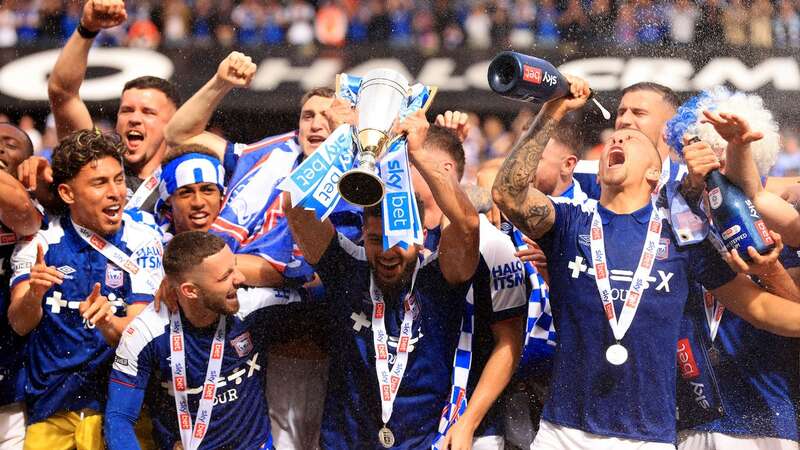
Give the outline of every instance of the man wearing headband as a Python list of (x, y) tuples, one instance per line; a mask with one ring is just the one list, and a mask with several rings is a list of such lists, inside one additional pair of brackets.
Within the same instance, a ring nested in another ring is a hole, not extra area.
[(131, 220), (123, 211), (126, 199), (122, 160), (123, 146), (117, 136), (83, 129), (62, 140), (53, 152), (53, 193), (61, 203), (63, 216), (53, 217), (47, 228), (18, 244), (12, 257), (11, 302), (8, 321), (19, 335), (30, 335), (26, 349), (25, 390), (29, 425), (25, 441), (25, 448), (68, 448), (99, 449), (103, 447), (101, 414), (104, 408), (108, 371), (117, 341), (130, 320), (151, 302), (161, 279), (161, 236), (150, 228)]
[(24, 340), (8, 326), (7, 311), (9, 304), (9, 278), (11, 271), (10, 261), (14, 245), (22, 237), (36, 233), (40, 227), (41, 217), (25, 189), (15, 178), (18, 165), (33, 153), (33, 146), (26, 133), (11, 123), (0, 123), (0, 320), (4, 324), (0, 329), (0, 448), (21, 449), (24, 441), (25, 431), (23, 407), (17, 387), (18, 376), (22, 371), (22, 359)]
[(159, 186), (160, 198), (155, 209), (160, 223), (169, 223), (169, 231), (173, 234), (189, 231), (208, 231), (212, 224), (219, 214), (223, 197), (225, 171), (218, 157), (206, 147), (196, 144), (188, 144), (177, 148), (168, 153), (162, 164), (162, 179)]
[[(229, 158), (239, 159), (230, 181), (222, 212), (210, 230), (223, 238), (237, 255), (237, 264), (242, 264), (246, 257), (261, 258), (270, 262), (274, 269), (252, 274), (267, 277), (277, 273), (276, 283), (261, 286), (283, 286), (287, 279), (298, 285), (313, 278), (314, 272), (298, 252), (285, 220), (283, 200), (275, 186), (307, 155), (311, 155), (324, 141), (335, 127), (353, 113), (347, 103), (335, 100), (333, 89), (323, 87), (310, 90), (302, 97), (297, 130), (263, 139), (252, 145), (229, 142), (204, 130), (214, 111), (225, 96), (236, 87), (246, 87), (256, 70), (249, 57), (235, 52), (220, 63), (215, 75), (177, 111), (165, 130), (166, 140), (173, 146), (191, 143), (203, 144), (219, 155), (225, 155), (225, 166), (229, 167)], [(267, 369), (268, 393), (276, 447), (309, 448), (319, 442), (319, 431), (327, 381), (327, 356), (324, 350), (324, 324), (330, 322), (317, 301), (312, 311), (285, 320), (293, 327), (307, 332), (302, 338), (272, 348)], [(361, 232), (361, 217), (342, 201), (340, 208), (331, 215), (331, 220), (338, 230), (351, 239), (358, 240)], [(322, 298), (323, 292), (317, 283), (312, 290), (313, 298)], [(251, 275), (242, 265), (241, 269), (250, 285)]]
[[(189, 231), (208, 231), (218, 216), (223, 202), (225, 170), (215, 152), (199, 144), (186, 144), (171, 150), (164, 159), (161, 182), (159, 186), (160, 198), (156, 207), (158, 223), (165, 233), (165, 243), (177, 234)], [(237, 256), (237, 268), (245, 274), (245, 285), (254, 287), (279, 286), (283, 285), (283, 278), (265, 259), (255, 255), (243, 254)]]

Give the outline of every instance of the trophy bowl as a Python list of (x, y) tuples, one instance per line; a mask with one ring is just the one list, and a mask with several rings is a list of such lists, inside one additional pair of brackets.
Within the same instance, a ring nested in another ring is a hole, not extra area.
[(377, 160), (384, 152), (391, 137), (391, 129), (408, 99), (409, 91), (408, 81), (399, 73), (388, 69), (376, 69), (368, 72), (362, 79), (356, 104), (358, 115), (358, 126), (354, 133), (357, 153), (355, 167), (342, 175), (337, 186), (342, 198), (352, 204), (363, 207), (374, 206), (383, 200), (385, 188), (377, 170)]

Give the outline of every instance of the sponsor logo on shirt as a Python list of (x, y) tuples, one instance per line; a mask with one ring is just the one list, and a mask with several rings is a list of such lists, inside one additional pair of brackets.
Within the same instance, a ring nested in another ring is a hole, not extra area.
[(115, 364), (117, 364), (123, 366), (127, 366), (129, 365), (129, 361), (128, 360), (117, 355), (115, 355), (115, 361), (114, 359)]
[(689, 340), (687, 338), (679, 339), (677, 350), (677, 359), (679, 368), (682, 378), (689, 380), (697, 378), (700, 374), (699, 368), (693, 355)]
[(75, 269), (67, 265), (63, 265), (65, 266), (58, 267), (57, 270), (63, 274), (65, 279), (73, 279), (72, 273), (73, 275), (76, 271)]
[(4, 245), (2, 246), (14, 244), (17, 242), (17, 238), (16, 234), (12, 233), (0, 233), (0, 245)]
[(162, 251), (159, 245), (149, 245), (136, 250), (134, 257), (137, 267), (144, 269), (160, 269), (162, 266)]
[(374, 318), (376, 319), (380, 319), (384, 317), (384, 311), (385, 305), (382, 303), (378, 303), (375, 305), (374, 312)]
[(522, 285), (525, 281), (525, 274), (523, 264), (520, 260), (515, 260), (515, 261), (496, 266), (491, 269), (491, 275), (493, 282), (493, 290), (497, 291), (505, 289), (510, 289)]

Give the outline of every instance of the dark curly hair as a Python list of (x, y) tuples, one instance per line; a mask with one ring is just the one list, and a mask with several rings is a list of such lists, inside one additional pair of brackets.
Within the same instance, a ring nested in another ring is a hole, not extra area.
[(111, 157), (123, 164), (123, 156), (126, 150), (119, 135), (115, 133), (103, 133), (97, 129), (92, 130), (81, 130), (73, 133), (62, 139), (52, 152), (52, 158), (53, 182), (51, 186), (52, 193), (58, 204), (57, 208), (58, 212), (63, 212), (66, 208), (58, 194), (58, 186), (75, 178), (84, 166), (92, 162), (107, 157)]

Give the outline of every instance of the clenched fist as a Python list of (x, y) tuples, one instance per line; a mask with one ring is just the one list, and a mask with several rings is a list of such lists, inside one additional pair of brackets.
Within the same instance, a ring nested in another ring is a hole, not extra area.
[(83, 14), (80, 21), (83, 27), (92, 32), (115, 27), (123, 23), (127, 20), (127, 14), (123, 0), (88, 0), (84, 6)]
[(256, 73), (257, 67), (249, 56), (239, 52), (231, 52), (220, 64), (216, 76), (218, 80), (222, 81), (231, 87), (248, 87)]

